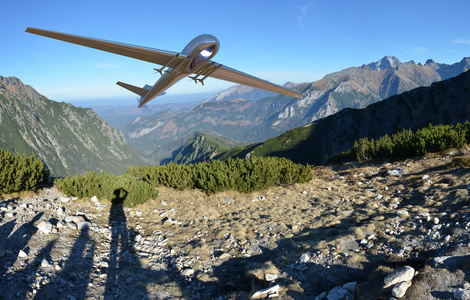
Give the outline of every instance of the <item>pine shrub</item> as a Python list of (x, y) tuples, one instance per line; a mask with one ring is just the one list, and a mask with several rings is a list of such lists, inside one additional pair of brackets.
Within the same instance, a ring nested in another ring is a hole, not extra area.
[(240, 158), (234, 159), (229, 159), (223, 162), (216, 160), (190, 165), (179, 165), (172, 163), (164, 166), (142, 167), (132, 167), (126, 172), (147, 182), (151, 185), (175, 188), (182, 190), (196, 188), (210, 194), (226, 190), (235, 190), (246, 193), (267, 188), (273, 185), (289, 185), (295, 183), (306, 182), (312, 179), (311, 167), (297, 164), (285, 158), (269, 157), (255, 157), (245, 160)]
[(392, 136), (385, 135), (376, 140), (366, 138), (362, 138), (354, 142), (352, 149), (348, 151), (335, 156), (329, 159), (329, 163), (338, 163), (354, 159), (358, 161), (362, 161), (385, 158), (396, 159), (404, 159), (419, 156), (423, 156), (430, 152), (439, 152), (451, 148), (461, 148), (470, 142), (470, 122), (467, 121), (463, 124), (427, 126), (418, 130), (414, 133), (410, 130), (405, 130), (392, 134)]
[(120, 175), (116, 177), (112, 174), (102, 171), (98, 174), (92, 172), (88, 172), (84, 175), (78, 174), (75, 176), (70, 176), (56, 181), (57, 188), (69, 196), (81, 198), (90, 198), (95, 196), (101, 199), (107, 199), (111, 201), (116, 198), (120, 198), (125, 206), (130, 207), (143, 203), (150, 199), (155, 199), (158, 195), (158, 191), (149, 183), (129, 174)]
[(145, 202), (150, 199), (154, 199), (158, 196), (158, 192), (155, 187), (142, 180), (137, 180), (136, 177), (129, 174), (124, 174), (116, 177), (112, 188), (113, 194), (108, 197), (111, 201), (116, 198), (120, 198), (125, 206), (129, 207), (133, 207), (137, 205)]
[(80, 198), (90, 198), (94, 196), (98, 197), (100, 199), (104, 199), (111, 195), (113, 186), (115, 180), (115, 176), (102, 171), (97, 174), (93, 171), (94, 172), (86, 172), (85, 175), (79, 174), (75, 176), (69, 176), (55, 181), (57, 188), (67, 195), (70, 196)]
[(18, 192), (37, 189), (42, 184), (47, 183), (50, 173), (40, 159), (36, 158), (34, 154), (28, 157), (25, 155), (20, 156), (19, 154), (13, 155), (8, 151), (0, 150), (0, 194)]

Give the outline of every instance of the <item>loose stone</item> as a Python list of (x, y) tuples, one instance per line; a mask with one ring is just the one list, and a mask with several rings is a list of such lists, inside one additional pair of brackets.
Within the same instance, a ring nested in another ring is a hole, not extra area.
[(414, 268), (413, 268), (409, 266), (405, 266), (395, 270), (395, 271), (388, 275), (384, 278), (384, 288), (386, 288), (403, 281), (410, 281), (413, 279), (415, 272)]

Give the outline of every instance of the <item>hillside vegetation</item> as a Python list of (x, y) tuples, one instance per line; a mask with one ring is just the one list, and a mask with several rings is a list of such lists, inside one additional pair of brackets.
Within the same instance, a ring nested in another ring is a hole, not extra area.
[(41, 161), (33, 155), (28, 157), (24, 155), (20, 156), (19, 154), (13, 155), (8, 151), (0, 150), (0, 195), (31, 190), (36, 190), (41, 185), (47, 182), (49, 177), (49, 172)]
[(307, 163), (315, 165), (327, 163), (328, 158), (349, 150), (354, 146), (354, 142), (365, 138), (378, 140), (382, 136), (391, 135), (404, 129), (414, 132), (429, 125), (466, 123), (470, 116), (470, 72), (464, 72), (459, 76), (433, 84), (429, 87), (418, 88), (370, 105), (363, 109), (345, 109), (335, 114), (322, 119), (291, 130), (277, 137), (269, 139), (264, 142), (230, 150), (230, 153), (221, 154), (221, 158), (225, 159), (229, 157), (245, 157), (249, 152), (251, 156), (271, 156), (286, 157), (297, 163)]
[(92, 109), (78, 108), (68, 103), (52, 101), (41, 95), (30, 86), (23, 84), (17, 77), (0, 77), (0, 148), (15, 153), (30, 155), (33, 153), (43, 161), (54, 177), (58, 177), (95, 170), (103, 170), (121, 175), (132, 164), (143, 164), (142, 160), (136, 152), (127, 142), (121, 132), (113, 128), (97, 115)]
[[(177, 151), (196, 131), (211, 132), (232, 139), (245, 142), (258, 143), (277, 136), (289, 130), (334, 114), (346, 108), (360, 109), (389, 97), (459, 75), (470, 67), (470, 58), (464, 58), (461, 62), (450, 65), (436, 63), (430, 60), (423, 65), (412, 62), (401, 62), (393, 57), (385, 57), (377, 62), (357, 67), (353, 67), (327, 75), (323, 79), (313, 82), (300, 84), (290, 87), (303, 95), (297, 99), (280, 95), (266, 96), (261, 94), (258, 99), (250, 101), (252, 94), (242, 91), (242, 87), (231, 88), (215, 96), (216, 102), (204, 102), (185, 113), (163, 112), (149, 116), (138, 118), (123, 131), (128, 141), (142, 153), (155, 160), (156, 165), (166, 158), (148, 153), (154, 151), (161, 152), (160, 149), (170, 147)], [(234, 95), (233, 90), (239, 90)], [(181, 141), (175, 145), (175, 140)]]
[(67, 195), (82, 198), (89, 198), (93, 197), (122, 200), (126, 206), (135, 206), (157, 196), (156, 188), (163, 186), (180, 190), (191, 189), (198, 189), (208, 194), (229, 190), (234, 190), (245, 193), (265, 189), (273, 185), (284, 186), (306, 182), (312, 179), (311, 167), (293, 163), (287, 159), (270, 157), (268, 158), (256, 158), (244, 160), (240, 159), (230, 159), (224, 162), (218, 161), (205, 162), (192, 165), (178, 165), (173, 163), (163, 166), (152, 166), (130, 167), (126, 174), (116, 177), (114, 175), (103, 172), (97, 173), (93, 172), (83, 175), (70, 176), (57, 181), (57, 187)]
[(470, 122), (466, 121), (462, 126), (461, 122), (454, 125), (440, 125), (434, 126), (430, 125), (415, 132), (404, 129), (391, 135), (385, 135), (376, 140), (372, 139), (364, 138), (354, 142), (352, 149), (341, 154), (333, 156), (329, 160), (330, 163), (340, 163), (353, 160), (364, 161), (388, 158), (397, 160), (422, 156), (432, 152), (440, 152), (452, 148), (461, 148), (465, 145), (470, 144)]

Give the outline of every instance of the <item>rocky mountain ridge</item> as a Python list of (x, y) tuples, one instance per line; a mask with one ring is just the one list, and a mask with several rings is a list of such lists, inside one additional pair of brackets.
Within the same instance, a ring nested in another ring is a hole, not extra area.
[(278, 95), (251, 101), (244, 101), (240, 99), (225, 101), (221, 98), (214, 102), (204, 102), (188, 112), (171, 116), (158, 114), (136, 120), (123, 131), (130, 143), (145, 152), (165, 145), (176, 140), (187, 140), (195, 131), (211, 131), (228, 138), (246, 142), (261, 142), (279, 135), (288, 130), (331, 115), (345, 108), (363, 108), (371, 104), (387, 98), (421, 86), (428, 86), (435, 82), (457, 75), (470, 67), (470, 58), (464, 58), (461, 62), (451, 65), (434, 63), (430, 61), (423, 65), (412, 62), (402, 63), (397, 59), (392, 57), (385, 57), (380, 61), (359, 67), (353, 67), (327, 75), (319, 81), (297, 85), (293, 89), (304, 94), (299, 99)]
[(229, 151), (232, 148), (240, 146), (245, 146), (248, 144), (240, 142), (202, 132), (196, 132), (193, 137), (186, 142), (184, 146), (177, 150), (175, 157), (170, 160), (178, 164), (193, 164), (206, 161), (210, 161), (222, 153)]
[(30, 155), (33, 153), (43, 161), (52, 172), (52, 176), (57, 176), (103, 170), (118, 174), (124, 172), (130, 164), (141, 164), (142, 160), (132, 147), (128, 144), (121, 132), (113, 128), (102, 119), (91, 109), (77, 108), (70, 104), (52, 101), (41, 95), (29, 85), (24, 85), (17, 77), (6, 77), (0, 76), (0, 147), (15, 153)]
[(365, 137), (376, 139), (386, 134), (390, 134), (405, 129), (417, 130), (428, 125), (463, 123), (470, 119), (470, 72), (466, 71), (456, 77), (434, 83), (429, 87), (423, 87), (414, 89), (370, 105), (363, 109), (357, 109), (347, 108), (335, 114), (299, 127), (262, 143), (246, 147), (243, 151), (239, 151), (238, 156), (244, 156), (249, 153), (261, 156), (280, 156), (289, 158), (297, 163), (321, 164), (333, 155), (349, 150), (352, 146), (355, 140)]

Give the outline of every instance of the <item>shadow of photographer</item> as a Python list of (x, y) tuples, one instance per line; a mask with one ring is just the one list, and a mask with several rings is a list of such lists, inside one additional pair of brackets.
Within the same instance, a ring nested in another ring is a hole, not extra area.
[[(113, 196), (108, 223), (111, 231), (111, 239), (109, 253), (109, 260), (106, 272), (107, 275), (104, 299), (110, 299), (121, 298), (125, 295), (132, 296), (133, 299), (148, 299), (153, 297), (152, 292), (148, 290), (151, 285), (162, 280), (171, 280), (165, 270), (152, 270), (142, 265), (134, 249), (135, 237), (139, 234), (128, 227), (124, 210), (124, 202), (129, 196), (129, 192), (121, 187), (113, 191)], [(158, 292), (156, 297), (159, 299)]]

